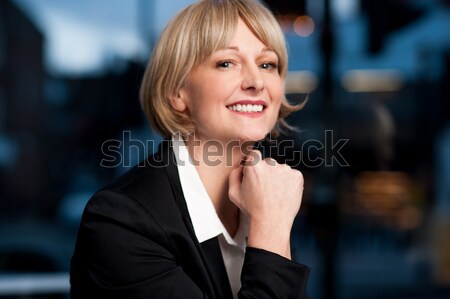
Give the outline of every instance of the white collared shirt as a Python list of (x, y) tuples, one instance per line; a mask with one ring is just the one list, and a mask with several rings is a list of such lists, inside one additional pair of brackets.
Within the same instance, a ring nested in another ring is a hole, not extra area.
[(231, 237), (219, 218), (211, 200), (189, 155), (188, 150), (182, 138), (179, 134), (172, 135), (172, 142), (181, 184), (184, 196), (197, 239), (201, 243), (217, 236), (219, 241), (221, 251), (230, 284), (232, 291), (233, 297), (237, 299), (237, 294), (241, 286), (240, 277), (245, 254), (246, 240), (248, 233), (248, 225), (246, 220), (242, 213), (238, 230), (234, 237)]

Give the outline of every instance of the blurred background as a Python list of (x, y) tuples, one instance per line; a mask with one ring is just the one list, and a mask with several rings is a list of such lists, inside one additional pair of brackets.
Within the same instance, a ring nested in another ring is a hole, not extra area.
[[(312, 267), (307, 293), (309, 298), (450, 298), (450, 0), (272, 0), (265, 1), (277, 16), (288, 40), (290, 60), (286, 91), (290, 100), (300, 102), (308, 97), (307, 107), (290, 117), (289, 122), (300, 130), (280, 138), (295, 141), (293, 146), (286, 147), (287, 153), (299, 158), (285, 160), (304, 173), (306, 183), (302, 209), (293, 232), (294, 259)], [(148, 127), (139, 105), (138, 90), (148, 56), (164, 25), (177, 11), (194, 1), (184, 0), (39, 0), (1, 0), (0, 5), (0, 298), (69, 298), (68, 270), (80, 217), (85, 204), (93, 193), (155, 150), (161, 138)]]

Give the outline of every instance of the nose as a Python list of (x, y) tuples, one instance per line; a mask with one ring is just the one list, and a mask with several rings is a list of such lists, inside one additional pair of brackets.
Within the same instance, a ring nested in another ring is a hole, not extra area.
[(244, 69), (242, 82), (241, 86), (243, 90), (249, 90), (260, 91), (264, 89), (264, 80), (261, 73), (260, 72), (259, 68), (256, 66), (249, 66)]

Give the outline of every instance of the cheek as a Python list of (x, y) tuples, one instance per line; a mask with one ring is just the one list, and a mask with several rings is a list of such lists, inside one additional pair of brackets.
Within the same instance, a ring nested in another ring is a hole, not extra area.
[(280, 80), (279, 82), (273, 82), (275, 83), (270, 86), (270, 95), (273, 102), (273, 104), (278, 105), (278, 107), (280, 107), (282, 99), (284, 96), (284, 88), (283, 81)]
[(285, 95), (284, 92), (284, 85), (282, 80), (280, 78), (280, 81), (276, 82), (271, 86), (271, 90), (270, 94), (272, 102), (272, 104), (274, 108), (272, 116), (273, 118), (273, 125), (276, 125), (275, 124), (278, 119), (280, 109), (282, 101)]
[(198, 113), (201, 108), (205, 106), (204, 99), (208, 96), (206, 95), (205, 94), (205, 89), (203, 85), (199, 84), (195, 81), (194, 82), (193, 80), (188, 83), (185, 88), (186, 92), (185, 101), (189, 111), (190, 111), (191, 115), (194, 115)]
[(275, 96), (276, 95), (281, 95), (284, 91), (284, 80), (278, 75), (273, 75), (270, 77), (266, 78), (266, 82), (265, 83), (271, 94)]
[(214, 88), (209, 87), (202, 83), (201, 87), (195, 89), (191, 89), (189, 93), (189, 98), (187, 102), (189, 112), (194, 121), (199, 122), (204, 122), (210, 119), (210, 118), (214, 113), (214, 109), (217, 109), (216, 101), (218, 97), (217, 90), (214, 90)]

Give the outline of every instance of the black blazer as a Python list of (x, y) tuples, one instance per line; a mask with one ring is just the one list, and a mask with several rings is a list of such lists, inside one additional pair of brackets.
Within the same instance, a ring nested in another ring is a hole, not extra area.
[[(198, 299), (196, 298), (225, 299), (232, 298), (231, 292), (217, 237), (200, 244), (196, 238), (184, 198), (170, 141), (164, 140), (159, 152), (131, 170), (111, 185), (97, 192), (89, 201), (83, 214), (71, 266), (71, 298), (118, 298), (123, 299), (146, 298), (152, 299), (169, 298)], [(242, 287), (239, 293), (239, 298), (303, 298), (304, 291), (309, 271), (307, 267), (265, 250), (247, 247), (241, 277)]]

